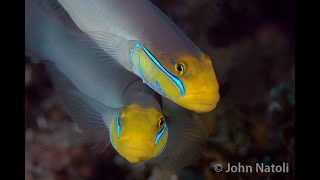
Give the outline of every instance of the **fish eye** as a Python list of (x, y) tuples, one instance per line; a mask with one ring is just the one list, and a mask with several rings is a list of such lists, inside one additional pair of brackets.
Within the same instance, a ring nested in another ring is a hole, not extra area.
[(184, 72), (184, 65), (180, 63), (177, 63), (175, 66), (176, 71), (178, 71), (178, 73), (182, 75)]
[(165, 118), (166, 117), (162, 116), (159, 121), (159, 127), (161, 128), (157, 134), (155, 138), (154, 145), (157, 145), (158, 142), (165, 132), (167, 128), (167, 126), (165, 122)]
[(165, 120), (165, 117), (162, 116), (159, 121), (159, 127), (160, 127), (164, 124)]

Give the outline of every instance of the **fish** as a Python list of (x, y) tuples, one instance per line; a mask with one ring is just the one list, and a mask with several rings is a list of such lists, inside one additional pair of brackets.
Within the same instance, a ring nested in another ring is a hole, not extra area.
[[(84, 41), (78, 38), (78, 30), (70, 26), (66, 26), (49, 13), (43, 10), (37, 0), (26, 0), (25, 18), (25, 46), (27, 53), (31, 49), (36, 51), (32, 51), (35, 57), (41, 57), (41, 62), (45, 64), (50, 78), (64, 108), (69, 115), (77, 124), (91, 143), (94, 150), (99, 153), (103, 152), (110, 145), (124, 158), (129, 162), (136, 164), (143, 163), (178, 170), (195, 161), (200, 155), (203, 141), (200, 121), (191, 121), (190, 112), (176, 105), (167, 110), (171, 102), (163, 103), (161, 96), (144, 84), (138, 76), (120, 68), (106, 68), (113, 65), (112, 61), (104, 62), (108, 55), (97, 51), (98, 47), (94, 41)], [(68, 17), (63, 16), (64, 21), (68, 21)], [(185, 153), (190, 154), (185, 158)], [(48, 8), (52, 6), (44, 5)]]
[(97, 43), (100, 48), (118, 62), (118, 65), (135, 74), (141, 78), (143, 82), (163, 97), (169, 99), (180, 106), (198, 113), (211, 112), (216, 106), (220, 99), (219, 88), (219, 84), (212, 63), (212, 59), (195, 45), (192, 41), (173, 21), (151, 2), (147, 0), (58, 0), (77, 26), (86, 34)]

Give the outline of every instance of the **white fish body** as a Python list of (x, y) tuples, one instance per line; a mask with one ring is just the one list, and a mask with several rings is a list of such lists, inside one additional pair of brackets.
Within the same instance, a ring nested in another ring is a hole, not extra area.
[(82, 31), (87, 32), (108, 32), (125, 38), (128, 40), (136, 40), (148, 42), (151, 42), (164, 51), (170, 52), (171, 51), (181, 51), (188, 52), (191, 50), (199, 50), (193, 43), (170, 19), (148, 0), (59, 0), (59, 1)]
[(36, 55), (51, 62), (62, 72), (67, 76), (78, 89), (94, 98), (99, 99), (111, 108), (118, 108), (124, 105), (123, 90), (132, 82), (138, 80), (138, 77), (124, 70), (111, 68), (113, 63), (104, 63), (103, 59), (108, 58), (105, 54), (97, 52), (98, 47), (92, 42), (79, 40), (78, 31), (66, 26), (54, 16), (44, 10), (31, 0), (27, 0), (31, 2), (26, 3), (25, 45), (27, 49), (36, 51)]

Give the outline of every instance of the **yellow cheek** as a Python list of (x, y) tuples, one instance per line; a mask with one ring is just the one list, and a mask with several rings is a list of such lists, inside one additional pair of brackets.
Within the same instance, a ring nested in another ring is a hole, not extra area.
[[(157, 132), (154, 131), (152, 127), (158, 122), (158, 118), (160, 115), (160, 113), (146, 109), (140, 109), (134, 104), (128, 106), (122, 110), (122, 114), (125, 114), (125, 121), (122, 122), (121, 127), (121, 131), (119, 139), (117, 136), (116, 123), (115, 119), (112, 120), (110, 132), (110, 138), (113, 146), (116, 151), (123, 157), (131, 163), (135, 163), (143, 161), (154, 157), (159, 154), (165, 145), (168, 135), (167, 130), (163, 135), (156, 146), (154, 144), (155, 136)], [(132, 110), (134, 109), (139, 109), (136, 111)]]
[(115, 119), (113, 119), (111, 125), (110, 135), (111, 143), (115, 150), (116, 149), (118, 152), (118, 140), (116, 128), (116, 123)]
[[(161, 152), (164, 148), (166, 144), (168, 136), (168, 132), (167, 130), (158, 142), (158, 143), (155, 147), (154, 145), (154, 134), (150, 133), (147, 134), (143, 134), (144, 138), (140, 138), (138, 137), (142, 134), (138, 134), (130, 133), (130, 137), (128, 133), (130, 131), (129, 127), (121, 131), (122, 133), (119, 139), (117, 136), (115, 119), (113, 121), (111, 127), (111, 133), (110, 131), (111, 141), (114, 148), (119, 154), (130, 162), (135, 163), (139, 162), (155, 157), (161, 153)], [(129, 148), (127, 147), (130, 143), (134, 144), (134, 148)], [(137, 150), (135, 147), (145, 147), (145, 148)], [(150, 136), (149, 138), (145, 137), (149, 134)], [(150, 138), (150, 142), (145, 140)], [(132, 137), (136, 137), (133, 140)], [(151, 148), (146, 148), (147, 146)], [(120, 142), (119, 140), (121, 140), (121, 144)]]
[(166, 131), (158, 142), (158, 143), (155, 147), (153, 158), (154, 157), (156, 156), (159, 155), (164, 148), (166, 144), (168, 136), (168, 130), (166, 130)]
[(140, 76), (147, 84), (161, 95), (168, 98), (173, 100), (179, 97), (180, 95), (180, 91), (178, 87), (175, 84), (164, 72), (159, 69), (153, 61), (149, 59), (149, 58), (145, 53), (141, 53), (140, 56), (140, 67), (138, 64), (138, 68)]

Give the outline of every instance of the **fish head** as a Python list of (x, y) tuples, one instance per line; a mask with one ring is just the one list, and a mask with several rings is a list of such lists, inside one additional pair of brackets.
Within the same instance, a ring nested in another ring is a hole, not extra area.
[(119, 153), (119, 154), (132, 163), (136, 163), (147, 160), (156, 156), (161, 153), (167, 141), (168, 135), (168, 128), (165, 119), (164, 115), (160, 112), (153, 108), (146, 108), (136, 104), (130, 104), (122, 109), (111, 122), (110, 138), (113, 146)]
[(215, 108), (220, 98), (219, 91), (219, 85), (212, 64), (211, 58), (202, 52), (199, 53), (199, 58), (189, 53), (169, 53), (160, 51), (150, 44), (139, 44), (139, 48), (135, 48), (135, 52), (131, 58), (136, 74), (141, 77), (143, 81), (162, 96), (171, 100), (177, 104), (185, 108), (199, 113), (208, 112)]

